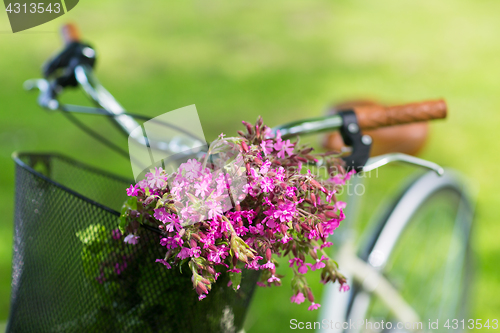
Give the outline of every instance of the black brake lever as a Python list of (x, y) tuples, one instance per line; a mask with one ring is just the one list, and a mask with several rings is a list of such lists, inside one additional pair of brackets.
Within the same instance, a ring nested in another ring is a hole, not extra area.
[(357, 172), (361, 172), (370, 156), (371, 147), (372, 141), (371, 137), (367, 135), (363, 135), (359, 126), (355, 112), (352, 110), (343, 110), (336, 113), (342, 117), (342, 125), (340, 128), (341, 135), (345, 144), (352, 147), (352, 153), (348, 156), (342, 157), (346, 165), (346, 169), (349, 171), (354, 169)]

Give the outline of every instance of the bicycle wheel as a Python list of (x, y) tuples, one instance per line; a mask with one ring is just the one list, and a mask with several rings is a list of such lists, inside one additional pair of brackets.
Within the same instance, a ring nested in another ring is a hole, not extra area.
[[(428, 330), (430, 322), (435, 323), (438, 319), (438, 330), (454, 330), (452, 319), (465, 320), (467, 292), (471, 271), (471, 259), (469, 243), (473, 209), (471, 202), (465, 190), (464, 184), (455, 172), (448, 170), (442, 178), (430, 172), (420, 177), (407, 187), (386, 212), (369, 242), (360, 252), (360, 257), (384, 275), (406, 301), (418, 313), (423, 330)], [(384, 331), (392, 330), (407, 331), (415, 328), (407, 329), (403, 323), (398, 326), (398, 321), (387, 306), (363, 288), (359, 283), (355, 283), (348, 296), (344, 295), (343, 309), (335, 309), (334, 313), (344, 313), (343, 319), (347, 322), (370, 322), (376, 325), (345, 325), (344, 330), (349, 332)], [(444, 327), (449, 318), (449, 327)], [(379, 325), (384, 320), (385, 327)]]
[[(468, 282), (470, 278), (470, 232), (473, 216), (473, 208), (460, 177), (453, 171), (447, 170), (442, 178), (432, 173), (425, 174), (409, 185), (387, 212), (379, 224), (371, 242), (361, 251), (360, 257), (384, 275), (419, 316), (424, 330), (429, 330), (429, 323), (437, 323), (433, 330), (453, 330), (453, 319), (459, 320), (465, 319)], [(398, 324), (398, 320), (380, 300), (370, 294), (359, 283), (354, 285), (348, 307), (346, 319), (358, 322), (389, 323), (391, 327), (377, 325), (376, 329), (371, 325), (360, 325), (350, 332), (380, 331), (397, 329), (404, 331), (416, 329), (415, 325)], [(447, 319), (449, 327), (445, 327)]]

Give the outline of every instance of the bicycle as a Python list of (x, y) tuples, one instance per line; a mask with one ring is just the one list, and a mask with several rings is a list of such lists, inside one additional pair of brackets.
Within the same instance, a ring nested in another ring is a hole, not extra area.
[[(393, 162), (403, 162), (432, 170), (413, 181), (386, 212), (375, 231), (367, 234), (372, 237), (359, 252), (354, 249), (354, 241), (347, 230), (334, 241), (343, 244), (339, 253), (340, 268), (355, 282), (349, 293), (338, 294), (331, 285), (327, 291), (321, 317), (337, 322), (342, 322), (380, 316), (377, 312), (382, 308), (382, 317), (389, 321), (416, 322), (428, 317), (421, 314), (421, 307), (415, 298), (408, 300), (404, 290), (398, 291), (381, 273), (395, 272), (397, 254), (401, 253), (402, 238), (415, 234), (411, 227), (418, 224), (414, 213), (439, 194), (452, 206), (459, 200), (460, 219), (451, 224), (453, 246), (459, 246), (459, 251), (450, 251), (460, 260), (450, 263), (450, 268), (459, 269), (461, 273), (457, 288), (450, 290), (463, 290), (451, 304), (445, 304), (440, 307), (451, 311), (444, 316), (454, 316), (452, 312), (464, 299), (467, 286), (467, 268), (469, 264), (469, 241), (473, 210), (462, 179), (450, 171), (446, 171), (434, 163), (401, 153), (392, 153), (369, 158), (372, 139), (361, 130), (411, 123), (446, 117), (446, 104), (440, 100), (390, 107), (368, 106), (343, 109), (332, 115), (299, 121), (276, 127), (274, 131), (279, 129), (283, 138), (330, 131), (339, 131), (345, 143), (351, 146), (351, 154), (343, 158), (347, 167), (360, 173), (371, 171)], [(87, 300), (90, 313), (76, 316), (77, 306), (66, 306), (73, 296), (82, 300), (81, 291), (71, 290), (71, 284), (59, 281), (64, 295), (50, 296), (56, 300), (48, 320), (46, 310), (35, 313), (26, 311), (27, 304), (34, 301), (33, 294), (37, 294), (35, 309), (47, 307), (40, 299), (49, 295), (40, 295), (40, 286), (57, 290), (47, 276), (53, 277), (57, 270), (66, 269), (73, 279), (73, 265), (67, 263), (79, 256), (80, 251), (52, 259), (51, 265), (44, 257), (43, 272), (30, 272), (37, 281), (22, 281), (31, 266), (42, 269), (33, 257), (34, 251), (42, 249), (40, 256), (49, 256), (47, 249), (55, 246), (44, 240), (37, 240), (35, 247), (27, 243), (44, 230), (33, 227), (40, 221), (58, 221), (69, 217), (82, 225), (89, 222), (81, 221), (78, 215), (87, 209), (87, 215), (98, 218), (108, 225), (115, 223), (123, 197), (118, 195), (130, 181), (58, 155), (42, 154), (19, 154), (14, 157), (17, 165), (16, 198), (16, 225), (11, 316), (9, 320), (8, 332), (24, 327), (26, 331), (62, 330), (77, 330), (91, 322), (85, 331), (113, 329), (103, 324), (107, 318), (91, 312), (92, 300)], [(62, 31), (67, 47), (44, 68), (46, 79), (26, 81), (25, 88), (41, 90), (37, 101), (43, 108), (62, 111), (72, 122), (120, 154), (128, 158), (129, 154), (77, 120), (72, 113), (87, 113), (107, 116), (132, 141), (149, 148), (152, 143), (142, 132), (135, 131), (140, 125), (137, 120), (151, 120), (146, 117), (128, 113), (99, 82), (94, 75), (95, 51), (90, 45), (82, 43), (75, 27), (67, 24)], [(212, 329), (232, 333), (243, 326), (244, 309), (248, 306), (254, 286), (245, 286), (240, 293), (241, 299), (232, 303), (233, 313), (220, 304), (214, 307), (220, 319)], [(174, 160), (184, 160), (200, 153), (200, 142), (185, 135), (175, 146), (166, 145), (168, 153), (176, 156)], [(81, 87), (98, 107), (89, 107), (61, 104), (57, 97), (68, 87)], [(175, 319), (170, 318), (173, 327), (147, 326), (154, 331), (172, 331), (193, 330), (195, 326), (177, 326)], [(77, 212), (49, 210), (56, 200), (67, 200)], [(148, 308), (145, 315), (152, 322), (161, 310)], [(62, 235), (74, 235), (78, 230), (60, 226)], [(388, 311), (373, 302), (372, 294), (377, 296)], [(58, 244), (63, 248), (71, 248), (73, 240)], [(367, 278), (378, 281), (377, 285), (366, 285)], [(147, 254), (153, 256), (157, 254), (153, 248)], [(355, 202), (349, 202), (349, 207), (356, 207)], [(181, 298), (176, 302), (189, 303)], [(442, 235), (451, 235), (445, 230)]]

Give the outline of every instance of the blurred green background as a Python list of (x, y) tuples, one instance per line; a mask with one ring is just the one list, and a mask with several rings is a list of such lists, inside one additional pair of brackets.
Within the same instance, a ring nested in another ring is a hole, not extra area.
[[(449, 119), (432, 124), (430, 140), (421, 157), (461, 170), (478, 189), (477, 216), (473, 238), (477, 269), (473, 283), (472, 318), (492, 319), (500, 315), (500, 205), (500, 175), (496, 174), (500, 142), (497, 134), (500, 117), (500, 95), (497, 91), (500, 74), (499, 1), (445, 0), (328, 1), (318, 0), (231, 1), (177, 1), (85, 0), (69, 13), (54, 21), (24, 32), (11, 34), (6, 13), (0, 15), (0, 183), (0, 322), (7, 320), (9, 305), (13, 222), (14, 165), (10, 156), (13, 151), (57, 151), (99, 167), (130, 176), (130, 164), (76, 129), (59, 114), (50, 114), (37, 107), (36, 95), (22, 91), (23, 80), (40, 76), (40, 65), (62, 45), (57, 32), (61, 24), (71, 20), (79, 25), (85, 38), (94, 45), (98, 53), (97, 74), (101, 81), (129, 111), (153, 116), (195, 103), (208, 141), (220, 133), (235, 134), (242, 120), (254, 121), (259, 114), (270, 125), (322, 114), (329, 103), (355, 97), (375, 98), (387, 102), (401, 102), (443, 97), (449, 102)], [(256, 332), (288, 330), (290, 317), (310, 322), (317, 318), (317, 312), (308, 312), (305, 305), (289, 305), (290, 291), (286, 286), (272, 290), (259, 290), (247, 320), (247, 329)], [(370, 209), (398, 185), (389, 175), (373, 182), (371, 194), (364, 200)], [(85, 121), (124, 146), (125, 142), (102, 118), (85, 117)], [(67, 93), (63, 100), (84, 103), (82, 93)]]

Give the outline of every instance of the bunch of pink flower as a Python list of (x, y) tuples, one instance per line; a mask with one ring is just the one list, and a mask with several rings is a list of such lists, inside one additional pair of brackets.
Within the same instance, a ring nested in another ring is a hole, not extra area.
[[(259, 286), (281, 285), (281, 276), (276, 273), (276, 256), (287, 256), (294, 275), (292, 281), (293, 294), (291, 301), (299, 304), (308, 299), (311, 303), (309, 310), (317, 309), (320, 305), (314, 302), (314, 298), (305, 276), (308, 271), (321, 270), (321, 282), (339, 282), (342, 291), (348, 289), (345, 277), (338, 272), (336, 263), (327, 256), (324, 249), (333, 244), (327, 240), (345, 217), (343, 211), (345, 204), (337, 200), (335, 195), (352, 173), (344, 170), (340, 159), (330, 154), (311, 155), (312, 148), (300, 147), (297, 142), (282, 139), (279, 130), (274, 137), (259, 117), (255, 125), (244, 122), (248, 133), (239, 132), (240, 138), (226, 138), (222, 135), (211, 144), (205, 157), (199, 161), (192, 159), (181, 165), (176, 172), (169, 174), (157, 167), (141, 181), (126, 190), (130, 198), (123, 211), (120, 228), (127, 235), (125, 241), (134, 245), (140, 241), (141, 224), (155, 225), (161, 233), (160, 244), (165, 247), (165, 257), (156, 260), (168, 269), (187, 263), (192, 273), (192, 282), (200, 300), (206, 296), (222, 271), (228, 272), (234, 289), (239, 289), (242, 269), (261, 270)], [(315, 165), (319, 158), (327, 177), (320, 178), (303, 166)]]

